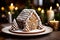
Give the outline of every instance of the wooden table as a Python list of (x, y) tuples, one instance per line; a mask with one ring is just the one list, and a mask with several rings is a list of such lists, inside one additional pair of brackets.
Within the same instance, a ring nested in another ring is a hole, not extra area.
[(0, 33), (0, 40), (60, 40), (60, 31), (55, 31), (49, 34), (37, 36), (26, 37), (18, 36), (11, 35), (3, 33)]
[[(54, 31), (51, 33), (50, 34), (46, 34), (47, 35), (31, 36), (31, 37), (22, 37), (22, 36), (15, 36), (15, 35), (5, 34), (5, 33), (1, 32), (1, 30), (0, 30), (0, 40), (60, 40), (60, 31)], [(1, 29), (1, 28), (0, 28)]]

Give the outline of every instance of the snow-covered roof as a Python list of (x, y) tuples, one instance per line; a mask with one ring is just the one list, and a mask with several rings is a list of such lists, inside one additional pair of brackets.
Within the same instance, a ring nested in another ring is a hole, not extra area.
[(30, 16), (34, 13), (37, 17), (39, 19), (40, 21), (40, 19), (35, 10), (33, 9), (26, 9), (22, 10), (22, 12), (18, 15), (17, 19), (22, 20), (26, 20), (30, 17), (32, 17)]

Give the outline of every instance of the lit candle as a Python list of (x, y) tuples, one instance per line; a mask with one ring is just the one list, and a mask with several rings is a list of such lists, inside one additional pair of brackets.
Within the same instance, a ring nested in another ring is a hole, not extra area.
[(48, 23), (56, 30), (58, 30), (59, 26), (59, 21), (57, 21), (55, 19), (53, 20), (52, 20)]
[(41, 11), (41, 9), (42, 8), (38, 7), (38, 11)]
[(15, 7), (14, 6), (12, 2), (10, 6), (9, 7), (9, 8), (11, 11), (14, 10)]
[(49, 8), (51, 9), (47, 11), (48, 21), (55, 19), (54, 18), (54, 10), (53, 12), (52, 7)]
[(58, 23), (60, 21), (56, 21), (55, 19), (53, 20), (51, 20), (50, 23)]
[(59, 7), (59, 3), (56, 3), (56, 6)]
[(9, 17), (9, 23), (12, 23), (12, 15), (9, 11), (8, 13)]
[(18, 7), (15, 7), (15, 10), (18, 10)]

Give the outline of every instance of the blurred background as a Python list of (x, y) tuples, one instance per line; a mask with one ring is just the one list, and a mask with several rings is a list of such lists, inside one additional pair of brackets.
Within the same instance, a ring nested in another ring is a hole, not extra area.
[[(60, 5), (60, 0), (0, 0), (0, 23), (8, 23), (9, 21), (9, 16), (8, 12), (10, 11), (12, 14), (12, 20), (17, 17), (22, 10), (26, 8), (29, 9), (35, 9), (37, 13), (41, 18), (43, 23), (43, 24), (46, 23), (47, 23), (47, 10), (51, 9), (50, 8), (50, 6), (52, 6), (52, 10), (53, 8), (55, 14), (53, 15), (55, 15), (54, 18), (56, 20), (60, 21), (60, 8), (59, 3)], [(44, 13), (43, 11), (44, 14), (42, 14), (44, 16), (41, 17), (41, 13), (43, 12), (41, 12), (43, 9)], [(12, 5), (13, 5), (13, 7), (9, 7)]]

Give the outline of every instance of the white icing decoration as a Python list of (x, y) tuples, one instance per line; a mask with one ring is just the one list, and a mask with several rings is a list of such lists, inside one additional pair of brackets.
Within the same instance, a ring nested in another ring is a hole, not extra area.
[(13, 25), (16, 26), (14, 27), (18, 29), (18, 25), (15, 19), (13, 21)]

